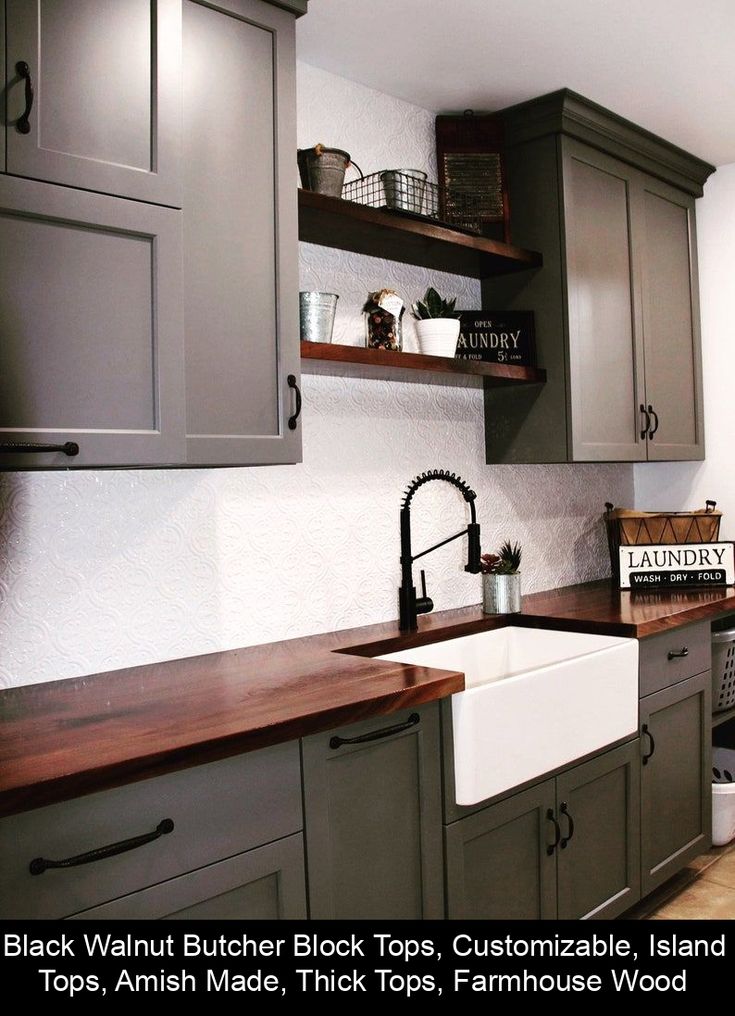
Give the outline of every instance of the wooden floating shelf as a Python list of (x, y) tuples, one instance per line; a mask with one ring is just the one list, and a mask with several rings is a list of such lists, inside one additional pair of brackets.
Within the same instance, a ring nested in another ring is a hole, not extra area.
[(300, 189), (299, 194), (299, 238), (307, 242), (465, 276), (481, 278), (538, 268), (542, 265), (542, 254), (499, 241), (463, 233), (441, 225)]
[(337, 344), (301, 341), (302, 372), (308, 374), (321, 374), (464, 387), (500, 387), (545, 383), (546, 371), (539, 368), (481, 362), (403, 352), (394, 352)]

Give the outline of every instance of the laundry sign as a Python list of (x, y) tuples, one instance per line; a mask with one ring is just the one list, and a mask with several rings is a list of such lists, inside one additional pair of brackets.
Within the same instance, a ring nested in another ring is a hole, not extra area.
[(687, 586), (722, 586), (735, 584), (735, 543), (726, 541), (719, 542), (684, 544), (624, 546), (619, 547), (620, 575), (620, 589), (668, 589)]
[(532, 311), (504, 311), (500, 312), (476, 310), (460, 312), (460, 333), (455, 354), (456, 358), (524, 366), (535, 366), (534, 315)]

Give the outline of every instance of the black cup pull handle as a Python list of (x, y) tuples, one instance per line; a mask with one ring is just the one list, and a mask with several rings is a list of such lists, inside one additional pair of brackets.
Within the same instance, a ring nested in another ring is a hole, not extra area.
[(16, 122), (16, 130), (23, 135), (29, 134), (31, 129), (29, 118), (33, 107), (34, 95), (33, 87), (29, 65), (24, 61), (20, 61), (16, 63), (15, 68), (18, 77), (25, 82), (25, 108), (23, 112)]
[(302, 398), (299, 386), (294, 375), (289, 373), (287, 380), (288, 387), (295, 392), (296, 402), (295, 413), (289, 417), (288, 424), (289, 429), (296, 430), (298, 419), (301, 413), (302, 405)]
[(668, 660), (671, 661), (677, 659), (685, 658), (689, 656), (689, 651), (688, 646), (684, 645), (680, 650), (672, 650), (668, 651)]
[(641, 736), (647, 736), (650, 743), (650, 749), (648, 754), (642, 756), (642, 765), (646, 766), (655, 752), (655, 741), (653, 736), (651, 733), (647, 724), (643, 724), (641, 730)]
[(174, 828), (174, 822), (167, 817), (159, 823), (156, 829), (151, 832), (91, 850), (84, 853), (60, 860), (53, 860), (40, 857), (36, 858), (30, 862), (29, 869), (31, 875), (39, 875), (49, 869), (60, 868), (70, 868), (88, 864), (133, 850), (172, 832)]
[(546, 850), (547, 855), (551, 856), (560, 842), (561, 838), (561, 828), (559, 823), (555, 816), (553, 809), (549, 808), (546, 813), (547, 820), (553, 822), (555, 833), (555, 838), (552, 845), (547, 845)]
[(575, 826), (574, 821), (568, 810), (567, 802), (562, 802), (560, 806), (560, 814), (566, 818), (568, 823), (568, 831), (566, 836), (561, 839), (560, 844), (560, 849), (566, 849), (568, 844), (574, 836)]
[(644, 440), (650, 429), (651, 421), (650, 413), (646, 409), (645, 405), (641, 403), (639, 408), (641, 413), (646, 418), (641, 427), (640, 436), (641, 440)]
[(386, 727), (361, 735), (351, 738), (344, 738), (337, 736), (332, 737), (329, 743), (329, 747), (334, 750), (346, 745), (362, 744), (388, 737), (402, 732), (416, 725), (420, 722), (420, 717), (418, 713), (412, 713), (405, 722)]
[(19, 454), (30, 453), (40, 453), (61, 452), (70, 457), (75, 456), (79, 454), (79, 445), (75, 442), (68, 441), (62, 444), (55, 444), (24, 442), (0, 442), (0, 453), (15, 453)]
[(647, 412), (653, 417), (654, 421), (653, 428), (649, 430), (649, 439), (653, 439), (654, 436), (659, 428), (659, 419), (657, 414), (650, 403), (647, 408)]

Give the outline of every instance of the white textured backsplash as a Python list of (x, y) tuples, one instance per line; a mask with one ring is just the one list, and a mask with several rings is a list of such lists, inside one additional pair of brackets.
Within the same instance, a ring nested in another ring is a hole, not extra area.
[[(478, 512), (486, 550), (508, 537), (524, 545), (523, 580), (526, 592), (598, 577), (609, 571), (601, 514), (605, 500), (632, 504), (632, 468), (627, 466), (485, 466), (481, 392), (477, 390), (305, 376), (303, 380), (304, 461), (302, 465), (216, 470), (140, 470), (0, 475), (0, 684), (7, 686), (56, 679), (396, 618), (399, 575), (398, 513), (402, 489), (417, 472), (440, 466), (459, 473), (478, 491)], [(366, 172), (394, 165), (432, 168), (432, 114), (316, 69), (300, 65), (300, 145), (320, 142), (348, 149)], [(412, 300), (432, 281), (468, 306), (480, 296), (475, 282), (303, 244), (302, 285), (333, 290), (341, 295), (335, 339), (348, 342), (362, 341), (361, 304), (368, 289), (388, 284)], [(422, 561), (437, 610), (480, 600), (480, 578), (463, 573), (463, 547), (458, 540)], [(458, 530), (466, 510), (458, 492), (444, 484), (433, 484), (417, 493), (413, 510), (416, 550)]]

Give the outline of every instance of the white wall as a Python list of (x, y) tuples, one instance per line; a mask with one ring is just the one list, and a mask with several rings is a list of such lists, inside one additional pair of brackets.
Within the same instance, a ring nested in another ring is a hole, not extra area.
[(706, 458), (700, 463), (648, 463), (636, 465), (634, 470), (636, 506), (645, 509), (678, 510), (703, 507), (706, 499), (715, 499), (724, 514), (720, 536), (735, 540), (735, 310), (733, 300), (735, 289), (735, 163), (718, 169), (705, 186), (705, 196), (697, 202), (698, 247), (703, 357)]
[[(600, 514), (605, 500), (628, 504), (632, 497), (632, 470), (626, 466), (489, 467), (485, 465), (481, 391), (342, 379), (304, 377), (304, 462), (298, 466), (211, 470), (126, 471), (0, 475), (0, 685), (7, 686), (61, 678), (396, 618), (399, 574), (398, 510), (403, 486), (419, 471), (443, 466), (461, 474), (475, 487), (486, 549), (508, 536), (523, 541), (525, 590), (554, 587), (606, 574), (608, 565)], [(433, 114), (307, 66), (299, 67), (300, 145), (331, 144), (348, 149), (366, 172), (395, 164), (431, 169), (433, 157)], [(431, 280), (470, 307), (480, 299), (477, 285), (470, 281), (304, 245), (302, 252), (302, 285), (333, 289), (342, 295), (336, 338), (349, 343), (362, 341), (361, 306), (367, 290), (389, 284), (413, 300)], [(463, 573), (462, 547), (456, 542), (426, 559), (430, 590), (439, 609), (480, 601), (480, 578)], [(434, 483), (415, 500), (416, 548), (456, 531), (464, 514), (455, 490)]]

